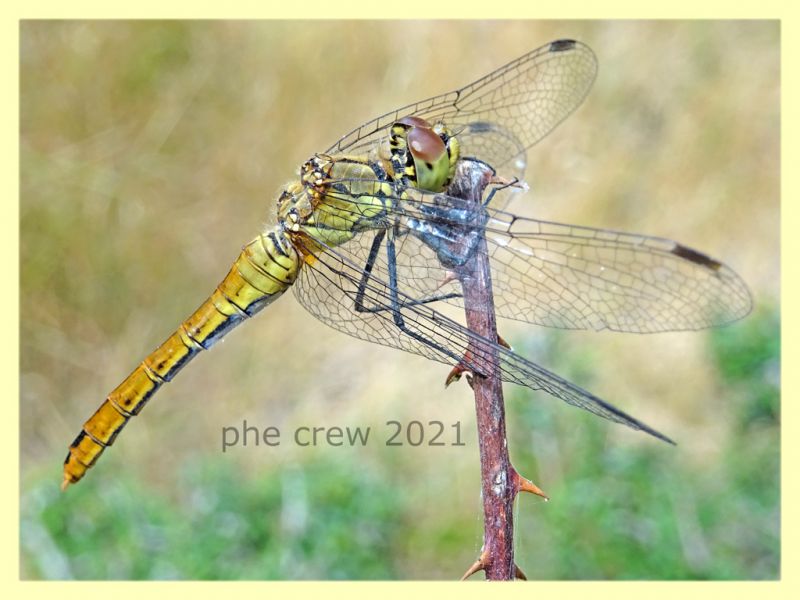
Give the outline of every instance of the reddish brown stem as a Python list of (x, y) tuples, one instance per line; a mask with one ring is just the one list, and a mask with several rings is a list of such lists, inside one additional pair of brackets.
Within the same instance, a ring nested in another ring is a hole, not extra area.
[[(513, 554), (513, 502), (518, 489), (515, 469), (511, 466), (507, 448), (504, 405), (498, 355), (494, 349), (487, 352), (484, 345), (479, 352), (467, 352), (481, 374), (473, 373), (471, 384), (475, 397), (480, 455), (484, 520), (484, 541), (482, 553), (475, 570), (483, 569), (487, 580), (513, 580), (517, 572)], [(481, 234), (477, 242), (477, 248), (468, 261), (456, 273), (461, 283), (468, 329), (486, 339), (498, 341), (490, 270), (485, 237)], [(465, 160), (460, 163), (449, 194), (472, 202), (478, 205), (483, 201), (483, 193), (495, 173), (486, 164), (475, 161)]]

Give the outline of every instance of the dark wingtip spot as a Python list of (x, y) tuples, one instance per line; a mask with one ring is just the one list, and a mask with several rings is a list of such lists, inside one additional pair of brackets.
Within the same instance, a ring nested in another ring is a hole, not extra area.
[(467, 127), (470, 133), (482, 133), (491, 131), (494, 129), (494, 125), (492, 123), (483, 121), (476, 121), (476, 122), (469, 123)]
[(696, 264), (706, 267), (717, 272), (721, 267), (721, 263), (710, 257), (702, 253), (682, 245), (676, 244), (671, 252), (677, 256), (678, 256)]
[(550, 47), (550, 52), (560, 52), (570, 50), (574, 48), (577, 42), (571, 39), (562, 39), (551, 42)]

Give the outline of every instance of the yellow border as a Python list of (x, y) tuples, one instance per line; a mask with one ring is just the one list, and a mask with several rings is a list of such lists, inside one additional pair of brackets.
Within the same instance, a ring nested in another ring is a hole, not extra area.
[[(668, 5), (626, 1), (588, 3), (563, 0), (556, 2), (496, 1), (478, 4), (467, 0), (430, 2), (411, 0), (364, 4), (311, 0), (300, 3), (232, 2), (186, 3), (180, 8), (149, 0), (117, 5), (94, 1), (53, 2), (49, 1), (28, 2), (23, 6), (4, 7), (2, 66), (5, 80), (15, 92), (4, 94), (3, 138), (7, 149), (3, 166), (6, 188), (4, 207), (12, 213), (3, 222), (4, 281), (19, 282), (19, 210), (18, 113), (19, 18), (123, 18), (168, 17), (236, 18), (305, 17), (348, 18), (383, 17), (400, 12), (411, 17), (534, 18), (781, 18), (782, 82), (782, 163), (796, 166), (798, 74), (794, 57), (799, 54), (798, 31), (790, 1), (704, 2), (674, 0)], [(6, 390), (2, 456), (6, 481), (17, 482), (17, 489), (3, 495), (3, 584), (9, 597), (54, 596), (65, 598), (105, 597), (112, 593), (115, 598), (137, 598), (143, 593), (161, 596), (217, 597), (223, 595), (262, 597), (266, 594), (323, 597), (376, 597), (405, 600), (409, 596), (458, 594), (459, 598), (482, 598), (488, 590), (475, 584), (439, 583), (73, 583), (19, 582), (18, 417), (19, 380), (18, 329), (8, 325), (5, 332), (14, 339), (7, 341), (3, 365)], [(618, 599), (669, 598), (712, 594), (727, 597), (799, 597), (797, 572), (798, 558), (796, 534), (798, 528), (797, 437), (798, 407), (790, 390), (797, 390), (797, 375), (791, 368), (782, 371), (783, 404), (782, 461), (782, 581), (762, 583), (539, 583), (494, 589), (494, 593), (546, 597), (613, 596)], [(792, 307), (796, 292), (794, 256), (798, 243), (798, 192), (796, 168), (782, 171), (782, 196), (790, 200), (782, 206), (782, 254), (790, 276), (783, 280), (784, 305)], [(797, 330), (795, 314), (791, 309), (783, 319), (783, 365), (792, 364)], [(9, 320), (19, 316), (18, 289), (2, 295), (2, 314)]]

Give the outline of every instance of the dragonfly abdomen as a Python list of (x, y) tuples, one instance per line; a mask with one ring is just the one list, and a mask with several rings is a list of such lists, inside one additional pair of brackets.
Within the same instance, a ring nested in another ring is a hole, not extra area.
[(70, 446), (65, 462), (63, 487), (80, 480), (88, 469), (95, 463), (106, 447), (110, 446), (131, 417), (137, 415), (161, 385), (172, 380), (177, 373), (202, 350), (209, 348), (229, 331), (279, 297), (296, 280), (301, 260), (281, 229), (276, 228), (261, 235), (245, 246), (227, 275), (207, 300), (164, 342), (137, 366), (125, 380), (110, 393), (102, 405), (84, 425), (82, 430)]

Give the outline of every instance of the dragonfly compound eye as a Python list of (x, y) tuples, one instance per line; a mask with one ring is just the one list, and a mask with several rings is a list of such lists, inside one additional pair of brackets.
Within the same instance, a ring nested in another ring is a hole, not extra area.
[(421, 189), (437, 192), (442, 191), (446, 185), (450, 176), (450, 156), (443, 140), (431, 127), (412, 127), (407, 134), (407, 143), (410, 154), (413, 160), (416, 186)]
[(442, 155), (446, 155), (446, 148), (444, 143), (440, 136), (435, 133), (431, 128), (415, 127), (408, 132), (407, 138), (410, 151), (415, 161), (424, 161), (428, 163), (434, 163), (441, 158)]
[(411, 127), (420, 127), (429, 129), (431, 128), (431, 124), (423, 118), (412, 116), (407, 116), (402, 118), (397, 121), (398, 124), (405, 125)]

